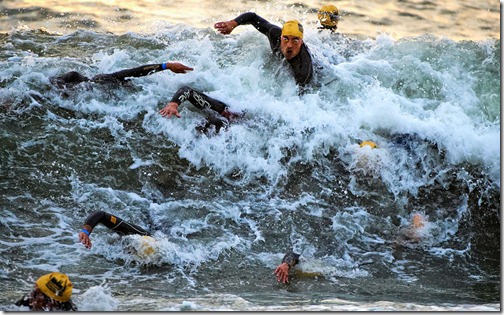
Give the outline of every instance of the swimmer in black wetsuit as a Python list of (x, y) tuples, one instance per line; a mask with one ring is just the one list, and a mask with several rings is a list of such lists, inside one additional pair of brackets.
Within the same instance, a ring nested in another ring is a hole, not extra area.
[(77, 307), (71, 299), (73, 286), (67, 275), (59, 272), (52, 272), (52, 273), (41, 276), (35, 283), (31, 292), (25, 295), (14, 304), (14, 305), (28, 307), (32, 311), (78, 311)]
[(84, 76), (76, 71), (72, 71), (50, 79), (52, 84), (60, 88), (70, 87), (84, 82), (107, 83), (123, 84), (131, 81), (127, 78), (145, 76), (168, 69), (175, 73), (185, 73), (194, 69), (177, 62), (166, 62), (161, 64), (151, 64), (129, 69), (123, 70), (109, 74), (99, 74), (91, 78)]
[[(413, 249), (415, 245), (421, 243), (423, 238), (425, 238), (428, 234), (428, 230), (426, 226), (428, 223), (427, 217), (420, 213), (414, 213), (411, 218), (411, 222), (409, 226), (401, 229), (397, 238), (392, 244), (393, 247), (405, 246)], [(295, 265), (299, 264), (300, 254), (292, 252), (287, 252), (283, 258), (281, 263), (275, 268), (274, 273), (279, 283), (289, 283), (289, 273)]]
[(83, 243), (86, 248), (91, 248), (92, 244), (90, 239), (90, 235), (96, 225), (100, 223), (122, 235), (132, 235), (134, 234), (146, 236), (151, 236), (151, 234), (142, 228), (136, 225), (129, 223), (118, 217), (106, 212), (102, 211), (98, 211), (89, 215), (85, 221), (83, 228), (79, 234), (79, 239), (81, 243)]
[(233, 20), (215, 23), (214, 27), (222, 34), (226, 35), (231, 33), (233, 29), (239, 25), (251, 24), (259, 31), (268, 37), (271, 49), (275, 54), (284, 56), (289, 63), (293, 71), (296, 82), (301, 88), (310, 84), (313, 78), (313, 67), (312, 58), (307, 46), (303, 41), (303, 27), (298, 21), (294, 20), (284, 23), (282, 28), (271, 23), (251, 11), (240, 15)]
[[(131, 77), (140, 77), (145, 76), (168, 69), (175, 73), (185, 73), (194, 69), (179, 63), (174, 63), (167, 63), (146, 65), (130, 69), (123, 70), (109, 74), (100, 74), (95, 76), (90, 79), (77, 72), (72, 71), (51, 79), (51, 83), (60, 88), (70, 87), (85, 82), (120, 84), (128, 83)], [(180, 118), (177, 108), (179, 104), (186, 100), (190, 101), (193, 105), (202, 110), (211, 109), (220, 114), (222, 116), (209, 115), (206, 122), (202, 125), (197, 127), (198, 131), (206, 133), (211, 126), (215, 126), (217, 134), (222, 127), (227, 128), (229, 124), (229, 119), (238, 116), (228, 111), (227, 105), (204, 94), (196, 91), (188, 87), (183, 87), (174, 94), (171, 102), (159, 112), (164, 116), (170, 117), (174, 115)]]
[(197, 130), (206, 134), (211, 126), (215, 126), (216, 131), (218, 134), (221, 128), (227, 129), (232, 118), (238, 117), (239, 115), (228, 110), (228, 105), (218, 100), (212, 98), (204, 94), (186, 86), (184, 86), (177, 91), (167, 105), (159, 111), (162, 116), (169, 118), (172, 116), (181, 117), (178, 111), (178, 106), (183, 102), (187, 100), (196, 107), (207, 112), (209, 114), (206, 121), (203, 125), (197, 127)]

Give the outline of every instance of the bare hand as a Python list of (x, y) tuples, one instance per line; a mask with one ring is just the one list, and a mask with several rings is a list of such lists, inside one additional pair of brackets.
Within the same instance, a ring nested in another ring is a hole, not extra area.
[(191, 71), (194, 69), (177, 62), (171, 63), (172, 62), (168, 63), (167, 64), (167, 68), (170, 70), (175, 73), (186, 73), (187, 71)]
[(169, 118), (173, 115), (178, 116), (176, 117), (181, 118), (181, 116), (178, 111), (178, 104), (174, 102), (169, 102), (164, 108), (159, 111), (160, 114), (165, 117)]
[(79, 239), (82, 244), (84, 244), (85, 247), (89, 249), (93, 246), (92, 245), (90, 238), (86, 233), (82, 232), (80, 232), (79, 235)]
[(274, 272), (277, 278), (277, 281), (281, 283), (288, 283), (289, 266), (287, 263), (283, 263), (277, 267)]
[(236, 21), (232, 20), (230, 21), (218, 22), (214, 24), (214, 28), (222, 34), (225, 35), (230, 34), (233, 30), (238, 24)]

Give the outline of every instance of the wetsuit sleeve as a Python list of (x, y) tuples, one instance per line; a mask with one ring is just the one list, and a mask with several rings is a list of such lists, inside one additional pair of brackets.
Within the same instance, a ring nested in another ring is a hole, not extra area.
[(299, 263), (299, 259), (300, 255), (292, 252), (290, 252), (286, 254), (282, 260), (282, 263), (286, 263), (290, 266), (289, 269), (290, 269)]
[(244, 25), (249, 24), (253, 25), (256, 29), (267, 36), (271, 31), (277, 29), (281, 34), (281, 29), (280, 27), (269, 22), (265, 19), (255, 13), (251, 12), (247, 12), (240, 15), (233, 20), (239, 25)]
[(59, 306), (58, 310), (61, 311), (78, 311), (78, 308), (72, 300), (70, 300), (66, 302), (62, 302)]
[(237, 23), (239, 25), (251, 24), (259, 31), (268, 37), (272, 51), (278, 51), (280, 43), (281, 29), (280, 27), (269, 22), (255, 13), (251, 12), (247, 12), (240, 15), (234, 19)]
[(161, 64), (151, 64), (149, 65), (144, 65), (139, 67), (128, 69), (123, 70), (113, 73), (109, 74), (109, 76), (112, 76), (115, 80), (124, 81), (129, 77), (140, 77), (149, 75), (166, 69), (168, 68), (163, 69), (163, 65)]
[(151, 65), (146, 65), (134, 68), (129, 69), (125, 69), (120, 71), (109, 74), (100, 74), (93, 77), (91, 81), (99, 83), (116, 82), (121, 82), (121, 83), (129, 81), (127, 78), (134, 77), (140, 77), (149, 75), (166, 69), (168, 68), (163, 69), (163, 64), (149, 64)]
[(186, 86), (184, 86), (177, 91), (172, 98), (170, 102), (174, 102), (179, 105), (183, 102), (187, 100), (196, 107), (202, 110), (208, 108), (220, 113), (228, 107), (225, 103), (221, 102)]
[(29, 294), (25, 294), (22, 298), (15, 303), (16, 306), (21, 306), (30, 307), (29, 302)]
[(142, 235), (150, 235), (150, 233), (146, 231), (142, 228), (136, 225), (127, 222), (118, 217), (103, 211), (97, 211), (88, 216), (85, 221), (84, 226), (90, 226), (91, 230), (95, 228), (96, 225), (100, 223), (109, 228), (120, 234), (125, 235), (137, 234)]

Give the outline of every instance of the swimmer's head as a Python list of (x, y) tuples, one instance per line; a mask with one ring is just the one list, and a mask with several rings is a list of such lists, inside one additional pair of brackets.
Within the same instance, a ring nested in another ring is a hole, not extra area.
[(282, 29), (280, 45), (280, 49), (285, 58), (289, 60), (297, 56), (301, 49), (303, 42), (303, 25), (296, 20), (292, 20), (285, 23)]
[(375, 144), (373, 141), (364, 141), (360, 143), (360, 147), (368, 146), (374, 149), (375, 148), (377, 148), (376, 142)]
[(62, 273), (54, 272), (40, 277), (36, 282), (36, 287), (39, 289), (48, 297), (59, 302), (66, 302), (70, 300), (72, 293), (72, 284), (67, 275)]
[(303, 38), (303, 34), (304, 32), (302, 24), (298, 21), (296, 20), (292, 20), (284, 23), (282, 30), (281, 36), (293, 36), (297, 37), (301, 39)]
[(339, 12), (337, 7), (333, 5), (324, 5), (318, 12), (317, 16), (319, 21), (323, 28), (326, 28), (334, 30), (337, 29), (339, 20), (340, 18)]
[(86, 77), (79, 73), (75, 71), (71, 71), (59, 77), (65, 82), (68, 83), (73, 83), (75, 84), (83, 82), (89, 81), (89, 78)]
[(62, 88), (74, 86), (80, 83), (89, 81), (89, 78), (86, 77), (75, 71), (71, 71), (69, 72), (64, 74), (60, 76), (54, 77), (50, 79), (50, 82), (58, 88), (62, 89)]

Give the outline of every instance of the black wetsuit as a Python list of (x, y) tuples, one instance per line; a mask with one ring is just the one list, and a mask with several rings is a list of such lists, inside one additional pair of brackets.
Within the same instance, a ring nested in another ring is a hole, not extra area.
[(297, 254), (293, 252), (289, 252), (287, 253), (286, 253), (282, 260), (282, 263), (287, 263), (289, 266), (289, 270), (300, 262), (299, 261), (300, 254)]
[[(69, 301), (65, 302), (60, 302), (52, 300), (55, 305), (49, 310), (52, 311), (78, 311), (77, 307), (71, 299)], [(22, 306), (29, 307), (31, 311), (32, 307), (30, 305), (31, 297), (31, 293), (28, 294), (25, 294), (22, 298), (15, 303), (16, 306)], [(46, 296), (46, 300), (50, 298)]]
[(71, 71), (62, 75), (52, 78), (51, 79), (51, 83), (61, 88), (78, 84), (84, 82), (108, 83), (122, 84), (131, 81), (127, 78), (134, 77), (140, 77), (149, 75), (167, 69), (166, 62), (162, 64), (151, 64), (129, 69), (125, 69), (120, 71), (109, 74), (99, 74), (92, 77), (91, 79), (75, 71)]
[(170, 102), (174, 102), (179, 105), (183, 102), (187, 100), (196, 107), (202, 110), (207, 109), (211, 109), (220, 114), (228, 107), (225, 103), (212, 98), (187, 86), (183, 86), (174, 94)]
[[(106, 212), (102, 211), (98, 211), (91, 214), (87, 217), (85, 221), (84, 226), (89, 225), (93, 230), (96, 225), (100, 223), (109, 228), (122, 235), (134, 235), (132, 234), (145, 235), (150, 236), (151, 234), (142, 228), (136, 225), (129, 223), (118, 217)], [(89, 235), (92, 232), (88, 231)]]
[[(263, 18), (252, 12), (248, 12), (240, 15), (234, 19), (238, 25), (251, 24), (262, 33), (267, 36), (270, 43), (271, 50), (276, 54), (283, 57), (280, 47), (282, 28), (273, 24), (272, 24)], [(287, 60), (291, 66), (297, 84), (302, 87), (311, 83), (313, 76), (313, 64), (311, 54), (303, 41), (299, 54), (290, 60)]]
[[(222, 114), (228, 107), (226, 104), (218, 100), (212, 98), (187, 86), (183, 86), (174, 94), (170, 102), (174, 102), (180, 105), (183, 101), (188, 101), (197, 108), (201, 110), (212, 110), (217, 113), (222, 115)], [(205, 124), (197, 127), (197, 131), (206, 132), (210, 126), (215, 125), (217, 134), (223, 126), (226, 130), (229, 125), (228, 119), (222, 116), (218, 116), (209, 112), (210, 113), (206, 120)]]

